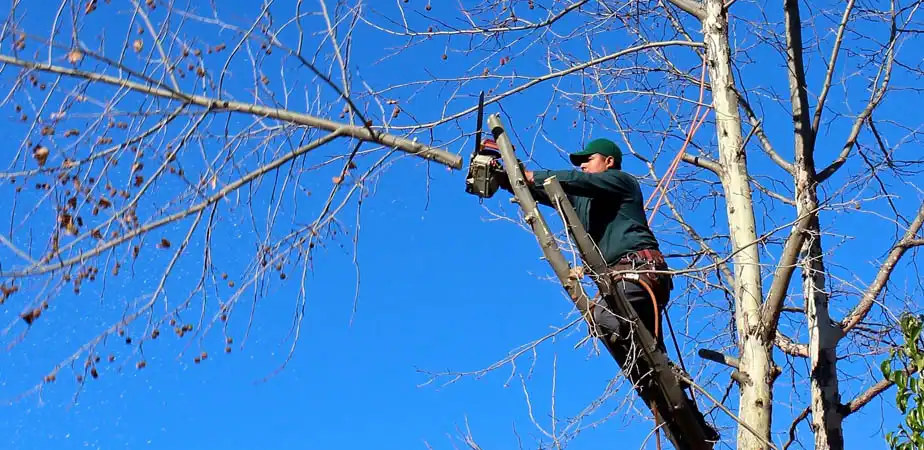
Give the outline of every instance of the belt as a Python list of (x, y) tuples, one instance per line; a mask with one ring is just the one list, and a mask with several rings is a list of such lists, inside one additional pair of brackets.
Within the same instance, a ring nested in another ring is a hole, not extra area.
[(637, 251), (631, 252), (625, 255), (616, 262), (616, 265), (633, 264), (639, 262), (650, 262), (656, 265), (666, 265), (666, 262), (661, 252), (655, 249), (643, 249)]

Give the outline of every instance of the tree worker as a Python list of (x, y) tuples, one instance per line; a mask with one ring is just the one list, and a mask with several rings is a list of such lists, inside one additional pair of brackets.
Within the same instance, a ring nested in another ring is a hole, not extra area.
[[(570, 161), (581, 170), (550, 170), (524, 171), (530, 190), (537, 202), (549, 206), (554, 206), (542, 187), (544, 180), (553, 176), (558, 180), (573, 206), (581, 223), (597, 245), (610, 271), (638, 271), (640, 277), (651, 287), (658, 305), (656, 310), (650, 294), (640, 283), (623, 279), (615, 285), (638, 313), (639, 318), (652, 335), (661, 330), (660, 312), (667, 303), (673, 286), (671, 276), (665, 272), (668, 267), (660, 251), (658, 242), (647, 223), (642, 192), (635, 177), (621, 170), (623, 153), (613, 141), (606, 139), (596, 139), (589, 142), (583, 150), (570, 155)], [(615, 315), (610, 305), (596, 303), (593, 307), (593, 318), (599, 330), (624, 336), (626, 323)], [(511, 192), (509, 180), (503, 175), (498, 185)], [(658, 332), (656, 337), (660, 348), (664, 351), (663, 334)], [(647, 272), (654, 270), (662, 273)]]
[[(612, 140), (601, 138), (592, 140), (580, 151), (569, 155), (570, 162), (580, 170), (525, 170), (524, 174), (531, 192), (537, 202), (551, 207), (555, 206), (542, 187), (545, 180), (553, 176), (557, 179), (575, 210), (580, 221), (599, 249), (606, 263), (608, 272), (638, 274), (638, 281), (619, 276), (614, 286), (635, 310), (641, 322), (655, 338), (660, 350), (666, 354), (661, 323), (661, 313), (669, 300), (673, 285), (667, 264), (659, 248), (659, 243), (647, 223), (642, 192), (636, 178), (622, 170), (622, 151)], [(614, 335), (621, 339), (628, 339), (629, 324), (614, 313), (615, 308), (606, 300), (602, 303), (595, 300), (591, 306), (597, 333), (604, 335)], [(719, 436), (715, 429), (707, 423), (693, 401), (686, 397), (689, 406), (695, 410), (710, 441), (717, 441)], [(504, 171), (499, 176), (498, 185), (506, 191), (513, 191)], [(669, 362), (673, 371), (680, 370)], [(644, 286), (650, 287), (654, 298)]]

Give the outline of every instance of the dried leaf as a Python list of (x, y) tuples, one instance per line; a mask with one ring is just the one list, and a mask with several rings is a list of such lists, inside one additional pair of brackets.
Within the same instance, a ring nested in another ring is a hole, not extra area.
[(79, 63), (82, 59), (84, 55), (83, 54), (79, 49), (72, 49), (67, 55), (67, 59), (71, 64), (75, 64)]
[(88, 14), (92, 13), (96, 8), (97, 6), (97, 0), (89, 0), (85, 8), (85, 13)]
[(40, 167), (43, 167), (46, 163), (47, 159), (49, 155), (49, 151), (46, 147), (42, 146), (37, 146), (33, 151), (33, 156), (37, 162)]
[(133, 43), (133, 50), (137, 53), (142, 51), (144, 46), (142, 39), (136, 39)]
[(72, 216), (66, 213), (62, 213), (59, 217), (59, 222), (60, 226), (64, 229), (67, 234), (72, 235), (76, 235), (78, 232), (77, 226), (75, 224)]
[(20, 316), (28, 325), (32, 325), (32, 323), (40, 317), (42, 313), (42, 308), (38, 307), (33, 309), (30, 311), (22, 313)]

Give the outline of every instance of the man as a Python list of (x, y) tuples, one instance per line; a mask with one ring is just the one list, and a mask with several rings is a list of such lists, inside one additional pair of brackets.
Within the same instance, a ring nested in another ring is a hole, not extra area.
[[(537, 202), (553, 207), (551, 200), (541, 187), (545, 179), (555, 176), (577, 212), (577, 216), (600, 250), (610, 271), (639, 270), (641, 279), (651, 287), (658, 304), (657, 312), (651, 296), (642, 284), (624, 279), (615, 285), (636, 311), (641, 321), (657, 340), (660, 348), (664, 351), (660, 311), (668, 302), (672, 284), (669, 274), (646, 273), (645, 270), (666, 271), (667, 266), (659, 249), (658, 242), (647, 223), (642, 192), (635, 177), (621, 170), (622, 152), (615, 143), (607, 139), (595, 139), (587, 144), (583, 150), (570, 155), (571, 162), (581, 170), (535, 171), (524, 171), (532, 193)], [(593, 318), (601, 332), (625, 335), (627, 323), (614, 315), (611, 305), (598, 304), (593, 306)], [(503, 179), (500, 184), (505, 190), (510, 190), (509, 180)]]
[[(622, 171), (622, 152), (615, 143), (607, 139), (595, 139), (587, 144), (583, 150), (570, 155), (570, 161), (581, 170), (548, 170), (524, 171), (530, 190), (537, 202), (555, 207), (542, 187), (545, 180), (553, 176), (558, 180), (573, 206), (580, 221), (598, 247), (610, 271), (637, 271), (640, 281), (621, 278), (614, 286), (635, 310), (641, 322), (656, 339), (660, 350), (665, 351), (660, 313), (668, 302), (673, 285), (670, 275), (666, 273), (668, 267), (659, 249), (658, 242), (647, 223), (642, 192), (635, 177)], [(628, 323), (615, 314), (611, 304), (592, 304), (592, 317), (600, 332), (625, 339), (629, 330)], [(694, 402), (686, 398), (690, 408), (695, 410), (709, 441), (717, 441), (720, 437), (713, 427), (707, 423)], [(499, 185), (506, 190), (513, 191), (506, 176), (500, 176)], [(650, 286), (655, 302), (645, 285)], [(678, 370), (670, 361), (673, 370)]]

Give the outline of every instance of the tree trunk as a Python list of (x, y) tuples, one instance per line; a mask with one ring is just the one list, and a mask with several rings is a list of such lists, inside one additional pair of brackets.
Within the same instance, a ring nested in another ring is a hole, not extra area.
[[(820, 228), (818, 218), (814, 217), (805, 233), (810, 233), (803, 247), (804, 258), (799, 262), (803, 275), (803, 290), (809, 336), (810, 381), (811, 399), (812, 427), (814, 431), (816, 450), (839, 450), (844, 448), (842, 426), (843, 415), (840, 410), (840, 399), (836, 365), (836, 349), (838, 341), (843, 335), (839, 328), (830, 320), (828, 309), (828, 298), (825, 288), (825, 270), (822, 258), (822, 248), (820, 240)], [(800, 210), (811, 207), (815, 198), (814, 188), (806, 195), (807, 201), (800, 201)]]
[(843, 450), (842, 420), (836, 366), (836, 346), (842, 335), (839, 326), (833, 324), (829, 317), (820, 223), (818, 215), (817, 180), (814, 158), (815, 135), (809, 117), (807, 87), (803, 57), (802, 26), (798, 0), (784, 0), (784, 9), (786, 28), (787, 58), (794, 130), (795, 184), (798, 216), (811, 215), (806, 227), (799, 264), (802, 274), (802, 284), (809, 337), (810, 378), (812, 425), (817, 450)]
[(772, 395), (771, 356), (772, 342), (762, 337), (760, 331), (760, 318), (762, 294), (756, 227), (745, 152), (742, 147), (741, 120), (731, 63), (727, 18), (722, 0), (706, 0), (703, 29), (715, 110), (720, 160), (723, 171), (721, 179), (725, 195), (728, 220), (734, 254), (736, 324), (738, 333), (740, 354), (740, 369), (751, 381), (740, 386), (740, 418), (761, 436), (756, 436), (742, 426), (738, 428), (737, 443), (739, 449), (766, 449), (770, 438)]

